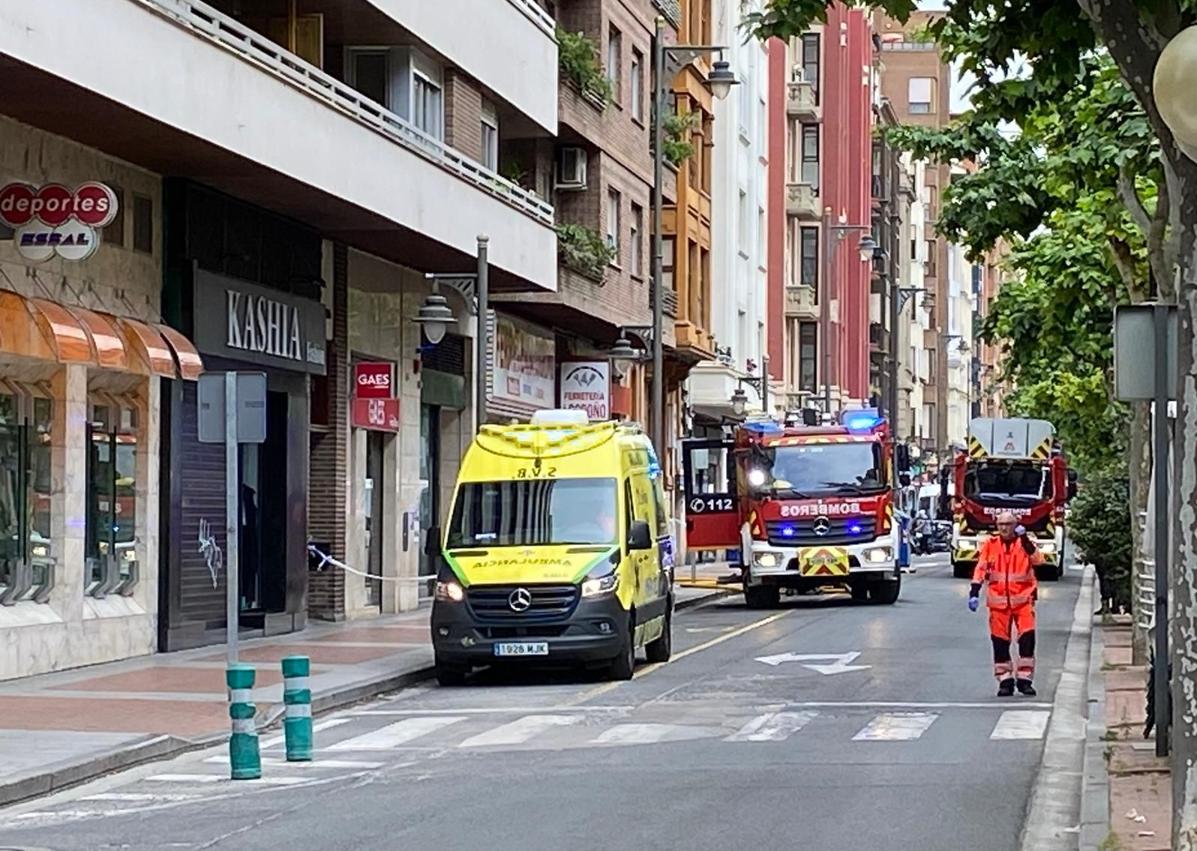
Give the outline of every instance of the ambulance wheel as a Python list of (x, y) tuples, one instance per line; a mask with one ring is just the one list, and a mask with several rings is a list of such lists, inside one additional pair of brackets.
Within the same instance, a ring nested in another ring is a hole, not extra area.
[(869, 601), (874, 604), (883, 605), (894, 605), (899, 598), (901, 587), (901, 576), (899, 572), (894, 579), (885, 580), (872, 583), (868, 586)]
[(448, 664), (437, 659), (434, 665), (436, 680), (441, 687), (454, 687), (464, 685), (469, 671), (469, 667)]
[(635, 665), (635, 655), (634, 632), (635, 628), (634, 615), (629, 618), (628, 632), (619, 654), (611, 661), (607, 676), (610, 680), (623, 681), (632, 679)]
[(772, 585), (752, 585), (746, 584), (744, 588), (745, 601), (748, 608), (757, 609), (776, 608), (780, 603), (780, 590), (778, 586)]
[(646, 645), (647, 660), (651, 663), (661, 663), (668, 662), (671, 656), (672, 650), (672, 600), (668, 605), (664, 619), (663, 632), (658, 638)]
[(958, 562), (954, 561), (952, 564), (953, 570), (953, 576), (956, 578), (970, 578), (973, 572), (970, 564), (965, 562)]

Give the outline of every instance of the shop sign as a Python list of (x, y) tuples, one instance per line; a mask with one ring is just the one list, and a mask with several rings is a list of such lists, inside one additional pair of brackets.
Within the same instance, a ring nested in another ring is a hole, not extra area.
[(551, 408), (555, 403), (555, 365), (556, 343), (551, 333), (542, 331), (504, 316), (496, 316), (494, 335), (494, 369), (490, 378), (492, 398), (516, 402), (532, 408)]
[(584, 410), (591, 421), (604, 421), (610, 418), (611, 414), (610, 396), (609, 361), (568, 362), (561, 365), (561, 408)]
[(322, 375), (325, 371), (325, 309), (320, 302), (239, 280), (207, 272), (197, 270), (194, 290), (195, 342), (200, 351), (231, 359)]
[(351, 415), (352, 427), (378, 431), (396, 432), (400, 431), (399, 404), (398, 399), (362, 398), (358, 397), (352, 400)]
[(103, 183), (85, 182), (72, 190), (60, 184), (49, 184), (39, 187), (19, 182), (9, 183), (0, 189), (0, 222), (14, 229), (14, 242), (19, 254), (26, 259), (35, 262), (43, 262), (56, 254), (63, 259), (77, 261), (89, 258), (100, 244), (99, 229), (111, 223), (117, 214), (118, 202), (115, 192)]
[(360, 362), (354, 364), (354, 395), (360, 399), (390, 399), (394, 397), (394, 365), (389, 362)]

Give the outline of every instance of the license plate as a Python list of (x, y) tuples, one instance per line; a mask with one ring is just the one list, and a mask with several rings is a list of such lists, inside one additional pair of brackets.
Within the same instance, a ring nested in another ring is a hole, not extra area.
[(547, 642), (508, 642), (504, 643), (495, 643), (493, 653), (497, 656), (547, 656), (549, 651)]

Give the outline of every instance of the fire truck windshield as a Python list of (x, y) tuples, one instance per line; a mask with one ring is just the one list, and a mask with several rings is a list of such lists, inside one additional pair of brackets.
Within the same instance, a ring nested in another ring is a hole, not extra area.
[(799, 498), (843, 493), (848, 494), (877, 493), (886, 489), (882, 473), (882, 458), (879, 444), (862, 442), (839, 444), (810, 444), (760, 448), (749, 463), (749, 485), (758, 492)]
[(1046, 499), (1050, 489), (1049, 468), (1029, 462), (991, 462), (970, 466), (966, 473), (964, 495), (969, 499), (987, 505), (996, 506), (1005, 505), (1014, 506), (1027, 505)]

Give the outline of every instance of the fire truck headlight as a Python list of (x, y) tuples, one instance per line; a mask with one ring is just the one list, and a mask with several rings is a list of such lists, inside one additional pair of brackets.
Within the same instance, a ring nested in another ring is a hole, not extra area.
[(877, 547), (864, 551), (865, 560), (870, 563), (877, 564), (886, 562), (892, 560), (893, 556), (892, 549), (888, 547)]
[(1053, 554), (1057, 552), (1056, 543), (1049, 541), (1039, 542), (1038, 547), (1043, 554)]
[(781, 558), (778, 553), (765, 551), (767, 552), (759, 552), (754, 555), (754, 561), (759, 567), (770, 568), (776, 567), (781, 563)]
[(766, 483), (767, 477), (766, 472), (759, 468), (754, 468), (748, 471), (747, 477), (749, 484), (754, 487), (761, 487)]

